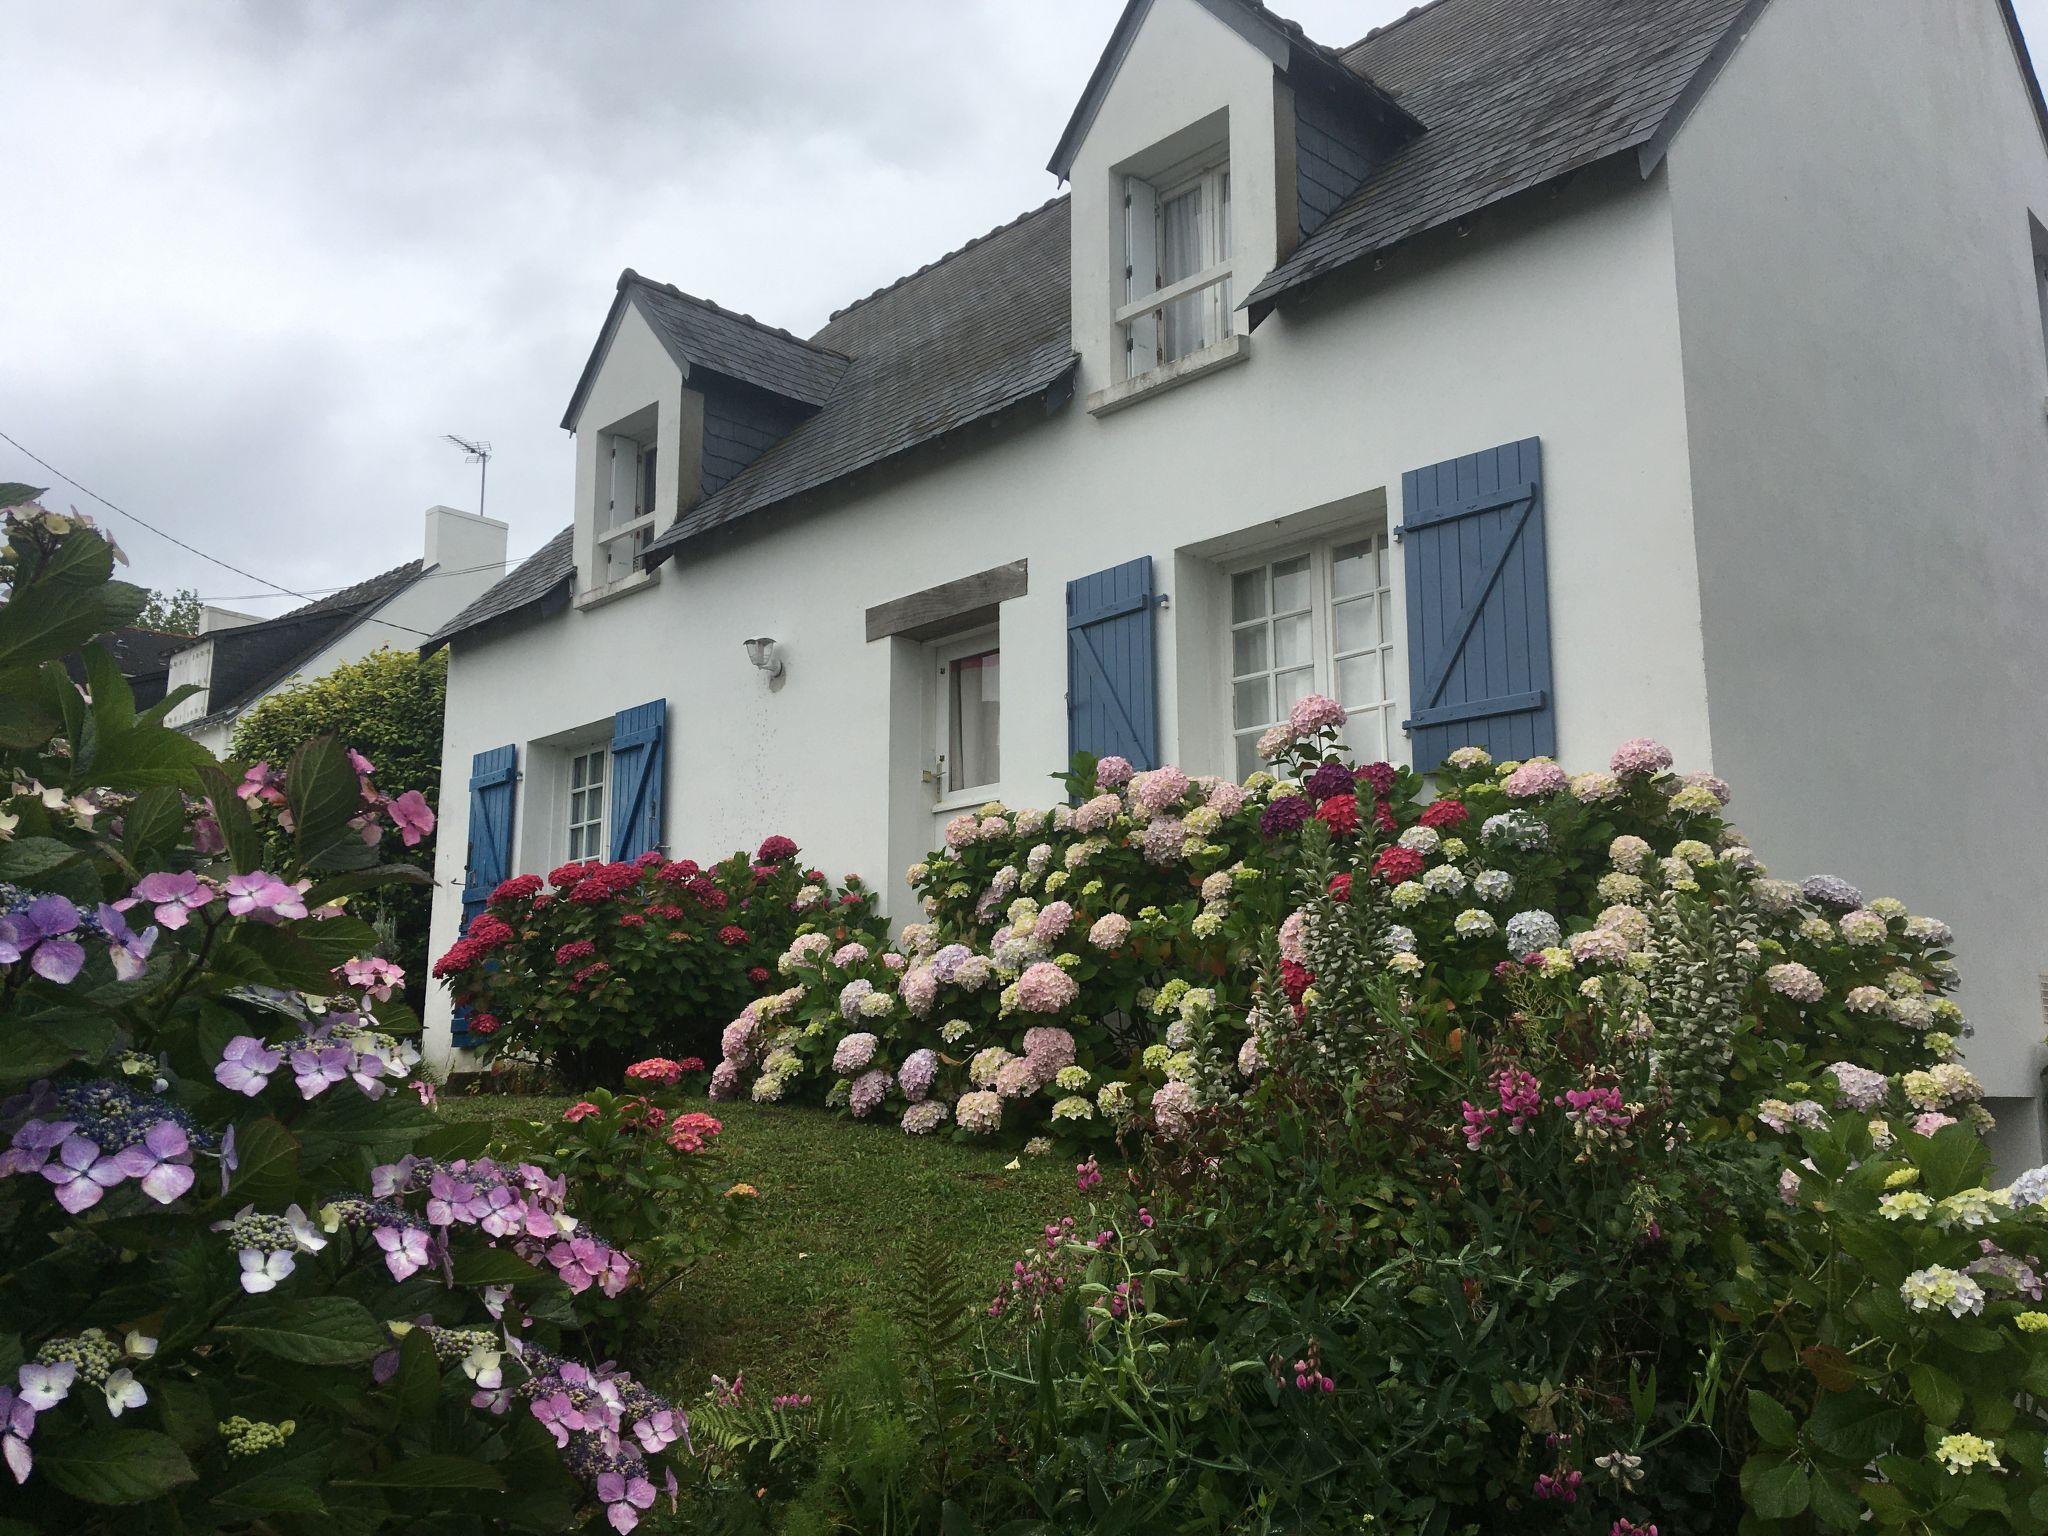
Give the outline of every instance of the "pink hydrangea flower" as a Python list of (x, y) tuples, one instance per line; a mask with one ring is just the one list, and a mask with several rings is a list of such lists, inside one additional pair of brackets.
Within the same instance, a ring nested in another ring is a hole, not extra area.
[(1130, 782), (1130, 794), (1134, 803), (1151, 815), (1156, 816), (1174, 806), (1185, 796), (1189, 787), (1188, 776), (1177, 767), (1169, 766), (1136, 775)]
[(399, 831), (405, 846), (415, 846), (433, 833), (436, 823), (435, 814), (419, 790), (409, 790), (389, 802), (389, 810), (393, 824)]
[(1504, 781), (1503, 790), (1513, 799), (1531, 799), (1547, 797), (1563, 790), (1570, 784), (1569, 776), (1560, 765), (1546, 758), (1534, 758), (1522, 764)]
[(1670, 768), (1674, 759), (1669, 748), (1651, 738), (1633, 738), (1623, 743), (1615, 749), (1610, 764), (1612, 771), (1623, 777), (1652, 775)]
[(267, 923), (307, 917), (303, 885), (291, 885), (264, 871), (231, 876), (225, 885), (230, 915)]
[(1130, 782), (1134, 774), (1133, 765), (1122, 756), (1110, 755), (1099, 759), (1096, 768), (1096, 780), (1098, 788), (1104, 790), (1115, 790)]
[(1064, 970), (1048, 962), (1037, 962), (1026, 968), (1017, 984), (1017, 998), (1020, 1006), (1031, 1012), (1042, 1013), (1058, 1013), (1071, 1006), (1078, 995), (1078, 986)]
[(217, 894), (211, 884), (191, 871), (150, 873), (140, 881), (129, 896), (113, 903), (114, 908), (125, 912), (139, 903), (151, 904), (155, 922), (165, 928), (175, 930), (186, 926), (192, 913), (211, 902)]
[(1341, 729), (1347, 721), (1346, 711), (1338, 701), (1327, 696), (1311, 693), (1296, 701), (1289, 713), (1289, 725), (1295, 737), (1305, 737), (1325, 729)]

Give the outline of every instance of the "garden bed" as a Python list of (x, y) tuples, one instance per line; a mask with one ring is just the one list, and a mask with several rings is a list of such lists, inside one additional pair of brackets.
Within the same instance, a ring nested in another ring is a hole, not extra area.
[[(892, 1126), (867, 1126), (804, 1108), (728, 1103), (708, 1106), (724, 1124), (717, 1142), (729, 1179), (758, 1189), (758, 1206), (740, 1244), (710, 1257), (662, 1303), (649, 1373), (678, 1400), (700, 1395), (714, 1372), (728, 1379), (743, 1370), (751, 1390), (778, 1393), (812, 1388), (846, 1343), (853, 1322), (879, 1295), (921, 1237), (940, 1232), (971, 1291), (992, 1293), (1011, 1263), (1044, 1223), (1070, 1210), (1074, 1196), (1071, 1164), (1054, 1157), (1018, 1158), (1013, 1151), (907, 1137)], [(558, 1117), (571, 1098), (475, 1096), (443, 1098), (443, 1117), (516, 1121)]]

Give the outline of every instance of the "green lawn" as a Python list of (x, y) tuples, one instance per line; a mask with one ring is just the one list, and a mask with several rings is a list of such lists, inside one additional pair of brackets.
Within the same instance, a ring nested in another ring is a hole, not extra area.
[[(804, 1390), (816, 1384), (864, 1306), (879, 1295), (910, 1241), (932, 1231), (943, 1235), (974, 1291), (990, 1293), (1047, 1221), (1077, 1208), (1070, 1158), (1017, 1158), (1012, 1148), (992, 1150), (906, 1136), (893, 1125), (865, 1125), (811, 1109), (743, 1104), (706, 1105), (723, 1123), (724, 1177), (752, 1184), (761, 1194), (745, 1236), (732, 1250), (714, 1255), (660, 1303), (660, 1359), (648, 1373), (679, 1398), (701, 1394), (712, 1371), (728, 1378), (741, 1369), (757, 1394)], [(571, 1099), (480, 1096), (442, 1099), (442, 1113), (451, 1117), (528, 1120), (558, 1116)]]

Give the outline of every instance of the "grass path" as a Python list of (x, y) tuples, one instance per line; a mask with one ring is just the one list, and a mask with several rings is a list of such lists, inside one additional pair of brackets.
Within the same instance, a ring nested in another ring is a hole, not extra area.
[[(670, 1393), (687, 1398), (701, 1394), (712, 1371), (728, 1378), (743, 1370), (754, 1393), (808, 1390), (838, 1353), (861, 1310), (875, 1302), (911, 1243), (932, 1232), (943, 1234), (973, 1288), (992, 1294), (1001, 1276), (1046, 1223), (1076, 1207), (1070, 1162), (1056, 1157), (1017, 1159), (1011, 1149), (990, 1149), (906, 1136), (893, 1125), (865, 1125), (812, 1109), (733, 1103), (706, 1106), (722, 1120), (723, 1178), (755, 1185), (761, 1196), (745, 1235), (731, 1250), (713, 1255), (660, 1303), (659, 1374)], [(442, 1112), (450, 1118), (520, 1120), (554, 1118), (571, 1099), (480, 1096), (442, 1100)]]

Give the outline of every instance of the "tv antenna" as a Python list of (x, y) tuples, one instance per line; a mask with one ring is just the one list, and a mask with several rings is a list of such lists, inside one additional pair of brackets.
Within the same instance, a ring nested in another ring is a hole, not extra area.
[(444, 434), (444, 439), (465, 450), (465, 462), (479, 463), (480, 469), (478, 516), (483, 516), (487, 479), (488, 463), (493, 451), (490, 443), (479, 440), (471, 440), (452, 434)]

